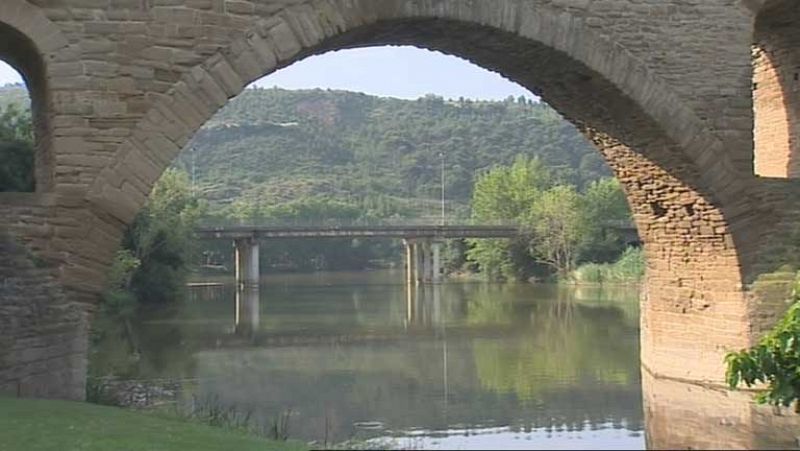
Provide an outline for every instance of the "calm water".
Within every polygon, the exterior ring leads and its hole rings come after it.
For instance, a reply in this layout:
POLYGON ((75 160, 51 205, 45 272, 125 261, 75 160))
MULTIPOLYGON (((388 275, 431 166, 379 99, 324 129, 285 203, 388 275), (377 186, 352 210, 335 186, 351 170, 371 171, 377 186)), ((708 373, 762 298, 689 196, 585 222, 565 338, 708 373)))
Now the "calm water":
POLYGON ((792 446, 794 424, 776 426, 743 399, 736 406, 720 408, 721 403, 732 404, 731 396, 712 391, 692 392, 676 383, 642 380, 638 363, 638 289, 567 288, 548 285, 457 283, 406 289, 401 271, 266 276, 260 289, 237 293, 231 285, 192 288, 185 306, 171 312, 155 312, 126 334, 109 324, 92 357, 92 374, 153 381, 180 381, 182 407, 215 405, 251 415, 251 421, 267 425, 281 417, 288 418, 288 436, 322 444, 357 439, 374 445, 417 448, 626 449, 724 444, 743 447, 792 446))

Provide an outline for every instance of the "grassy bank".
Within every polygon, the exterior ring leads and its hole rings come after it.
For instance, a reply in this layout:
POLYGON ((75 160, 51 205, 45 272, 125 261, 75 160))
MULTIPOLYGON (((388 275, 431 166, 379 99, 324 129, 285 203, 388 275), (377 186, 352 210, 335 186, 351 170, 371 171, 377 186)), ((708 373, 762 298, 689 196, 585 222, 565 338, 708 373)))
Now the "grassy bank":
POLYGON ((153 414, 148 414, 92 404, 63 401, 8 398, 0 398, 0 451, 28 450, 33 451, 72 451, 141 450, 154 451, 187 450, 191 451, 233 449, 237 450, 282 451, 307 449, 304 444, 297 442, 274 442, 240 432, 208 426, 185 420, 153 414))
POLYGON ((580 284, 618 284, 637 283, 641 281, 644 275, 645 269, 645 263, 643 250, 638 248, 627 248, 616 262, 603 264, 591 263, 584 264, 578 267, 570 276, 570 282, 580 284))

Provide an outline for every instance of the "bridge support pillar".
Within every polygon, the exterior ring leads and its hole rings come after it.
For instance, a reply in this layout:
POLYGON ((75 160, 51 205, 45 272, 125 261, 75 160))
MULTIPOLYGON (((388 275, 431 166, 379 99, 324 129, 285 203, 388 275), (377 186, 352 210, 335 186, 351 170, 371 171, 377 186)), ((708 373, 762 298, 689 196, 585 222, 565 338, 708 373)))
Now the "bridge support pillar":
POLYGON ((238 287, 257 287, 259 284, 260 271, 259 264, 259 245, 255 238, 250 237, 248 238, 242 238, 234 240, 235 250, 235 266, 236 282, 238 287))
POLYGON ((414 284, 441 283, 441 242, 435 242, 429 239, 404 239, 406 267, 406 283, 410 285, 414 284))
POLYGON ((432 283, 442 283, 441 258, 441 252, 442 242, 436 241, 431 243, 432 251, 432 283))
POLYGON ((415 284, 419 284, 423 283, 424 279, 425 262, 424 249, 423 244, 419 241, 415 240, 413 244, 414 250, 413 249, 414 259, 414 271, 413 276, 415 284))
POLYGON ((404 239, 405 255, 405 279, 407 285, 415 285, 416 258, 416 243, 412 240, 408 239, 404 239))
POLYGON ((420 243, 421 248, 422 260, 422 274, 421 283, 432 283, 433 267, 432 260, 431 243, 429 240, 425 240, 420 243))

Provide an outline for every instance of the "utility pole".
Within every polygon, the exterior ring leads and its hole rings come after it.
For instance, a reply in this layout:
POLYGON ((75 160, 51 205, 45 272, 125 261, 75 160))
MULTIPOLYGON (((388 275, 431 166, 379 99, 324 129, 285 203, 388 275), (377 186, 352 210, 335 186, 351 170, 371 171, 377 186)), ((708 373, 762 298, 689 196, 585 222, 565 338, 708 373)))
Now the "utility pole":
POLYGON ((447 225, 445 223, 445 154, 442 152, 440 152, 439 155, 441 159, 441 226, 447 225))
POLYGON ((196 147, 192 145, 191 152, 191 188, 193 195, 196 191, 196 147))

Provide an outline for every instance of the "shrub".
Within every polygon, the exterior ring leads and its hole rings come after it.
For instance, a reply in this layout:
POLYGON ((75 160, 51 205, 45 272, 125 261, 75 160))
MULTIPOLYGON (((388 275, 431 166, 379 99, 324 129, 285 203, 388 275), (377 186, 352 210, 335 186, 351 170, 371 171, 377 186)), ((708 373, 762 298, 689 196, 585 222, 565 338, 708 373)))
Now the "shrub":
POLYGON ((749 387, 759 383, 767 383, 767 388, 756 395, 757 403, 788 406, 795 402, 795 411, 800 412, 800 351, 800 289, 800 278, 796 281, 792 296, 795 302, 770 333, 762 338, 757 345, 749 349, 730 353, 724 358, 727 366, 726 381, 733 390, 743 382, 749 387))

